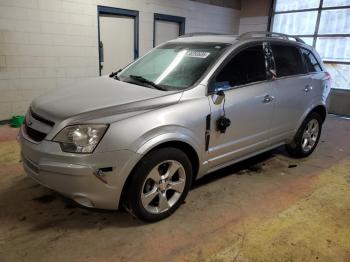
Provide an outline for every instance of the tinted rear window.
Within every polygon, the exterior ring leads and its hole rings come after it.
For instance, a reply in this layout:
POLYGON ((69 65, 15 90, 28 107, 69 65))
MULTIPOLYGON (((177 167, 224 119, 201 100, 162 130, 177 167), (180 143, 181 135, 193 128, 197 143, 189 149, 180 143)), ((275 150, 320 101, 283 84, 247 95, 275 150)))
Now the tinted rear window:
POLYGON ((306 71, 304 65, 303 65, 300 53, 297 47, 284 45, 280 45, 272 44, 271 46, 274 57, 276 68, 277 77, 280 77, 296 75, 306 73, 306 71))
POLYGON ((313 55, 311 51, 307 50, 308 49, 301 48, 302 55, 303 55, 306 66, 309 72, 318 72, 322 71, 322 69, 314 55, 313 55))

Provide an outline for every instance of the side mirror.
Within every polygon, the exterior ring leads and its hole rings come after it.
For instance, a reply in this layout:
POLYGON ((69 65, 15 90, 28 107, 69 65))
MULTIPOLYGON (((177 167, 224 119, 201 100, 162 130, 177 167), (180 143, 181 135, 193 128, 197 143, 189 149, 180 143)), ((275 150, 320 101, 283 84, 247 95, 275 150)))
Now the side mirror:
POLYGON ((212 99, 214 104, 221 104, 225 97, 225 95, 223 91, 221 90, 218 91, 212 95, 212 99))

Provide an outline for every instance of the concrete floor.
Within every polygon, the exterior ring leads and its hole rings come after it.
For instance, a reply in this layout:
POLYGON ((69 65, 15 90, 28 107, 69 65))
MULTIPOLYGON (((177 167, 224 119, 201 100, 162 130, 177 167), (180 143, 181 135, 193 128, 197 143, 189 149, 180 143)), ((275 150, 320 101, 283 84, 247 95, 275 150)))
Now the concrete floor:
POLYGON ((17 130, 2 126, 0 132, 0 261, 158 261, 350 261, 350 120, 329 116, 326 122, 320 143, 313 155, 306 159, 296 160, 287 156, 282 147, 278 149, 214 173, 196 183, 188 196, 185 204, 170 218, 155 224, 143 224, 122 211, 110 212, 82 208, 54 193, 38 185, 25 176, 19 160, 19 148, 15 138, 17 130))

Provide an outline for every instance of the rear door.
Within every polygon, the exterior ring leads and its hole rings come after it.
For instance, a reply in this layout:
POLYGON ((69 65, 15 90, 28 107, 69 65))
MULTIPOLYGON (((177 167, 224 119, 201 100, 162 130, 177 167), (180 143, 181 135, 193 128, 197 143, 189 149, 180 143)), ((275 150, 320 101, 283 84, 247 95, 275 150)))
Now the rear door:
POLYGON ((269 146, 270 128, 271 118, 273 113, 274 101, 274 93, 273 88, 267 78, 265 56, 262 43, 257 43, 243 48, 234 55, 224 67, 220 70, 212 84, 216 92, 222 90, 225 95, 225 100, 220 103, 216 103, 213 98, 215 95, 209 96, 211 111, 211 127, 210 140, 208 154, 210 168, 214 168, 219 165, 252 153, 269 146), (231 125, 226 129, 225 133, 219 132, 216 127, 218 119, 223 115, 231 121, 231 125))
POLYGON ((271 82, 276 96, 274 113, 271 126, 272 136, 271 142, 274 144, 282 142, 293 134, 294 134, 298 126, 300 120, 307 108, 309 94, 312 90, 312 80, 306 69, 302 59, 301 53, 298 47, 282 43, 271 43, 271 47, 275 63, 275 71, 276 75, 274 81, 271 82))

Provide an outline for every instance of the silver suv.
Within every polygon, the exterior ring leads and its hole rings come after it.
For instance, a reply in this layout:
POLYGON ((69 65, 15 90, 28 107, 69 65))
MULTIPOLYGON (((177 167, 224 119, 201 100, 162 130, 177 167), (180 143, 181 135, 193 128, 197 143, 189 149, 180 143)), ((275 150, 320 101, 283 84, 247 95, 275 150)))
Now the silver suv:
POLYGON ((331 88, 330 77, 316 51, 298 38, 292 40, 290 36, 265 32, 251 32, 239 36, 208 34, 189 34, 161 45, 123 69, 106 76, 87 80, 76 85, 39 97, 32 102, 19 135, 24 168, 29 176, 41 184, 71 198, 83 206, 107 209, 117 209, 121 204, 131 213, 142 220, 150 222, 157 221, 171 215, 185 199, 193 181, 213 171, 284 144, 291 155, 297 157, 305 157, 311 154, 316 147, 327 112, 328 96, 331 88))

